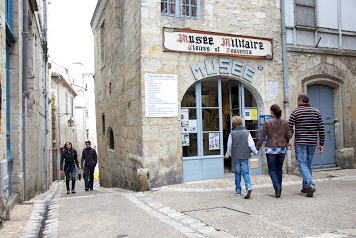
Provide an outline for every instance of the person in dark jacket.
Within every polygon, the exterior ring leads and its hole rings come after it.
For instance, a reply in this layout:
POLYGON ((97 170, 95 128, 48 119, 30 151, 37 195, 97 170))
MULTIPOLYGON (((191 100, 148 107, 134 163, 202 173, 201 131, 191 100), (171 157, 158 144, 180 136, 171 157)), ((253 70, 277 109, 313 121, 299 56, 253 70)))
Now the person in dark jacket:
POLYGON ((290 131, 288 122, 280 117, 282 112, 279 105, 275 104, 270 107, 270 111, 272 118, 265 121, 262 128, 259 139, 255 149, 259 150, 263 142, 266 135, 267 135, 267 142, 265 146, 265 151, 267 159, 267 163, 270 176, 275 190, 275 195, 277 199, 281 196, 282 186, 282 170, 288 143, 290 138, 292 137, 292 133, 290 131))
POLYGON ((64 167, 64 171, 66 176, 66 180, 67 194, 71 193, 70 192, 69 183, 70 175, 71 173, 72 183, 72 193, 76 193, 75 190, 75 179, 76 169, 75 164, 80 170, 80 167, 77 158, 77 153, 75 149, 73 149, 72 144, 71 142, 66 142, 64 147, 63 150, 60 162, 60 171, 61 175, 63 172, 63 161, 65 162, 64 167))
POLYGON ((251 152, 258 155, 258 150, 256 150, 254 142, 252 137, 248 130, 243 126, 243 119, 237 115, 232 118, 232 123, 233 127, 228 138, 228 144, 226 153, 224 157, 225 160, 231 155, 232 159, 234 159, 235 179, 235 187, 237 196, 241 196, 241 175, 243 176, 245 184, 245 193, 244 198, 247 199, 251 196, 252 189, 249 174, 249 165, 248 161, 251 156, 251 152))
POLYGON ((81 161, 81 167, 85 169, 84 170, 85 190, 85 191, 92 190, 93 190, 94 170, 97 163, 97 155, 96 151, 92 148, 91 147, 91 142, 88 140, 85 142, 86 148, 83 149, 81 161), (85 162, 85 163, 84 167, 83 166, 84 160, 85 162))

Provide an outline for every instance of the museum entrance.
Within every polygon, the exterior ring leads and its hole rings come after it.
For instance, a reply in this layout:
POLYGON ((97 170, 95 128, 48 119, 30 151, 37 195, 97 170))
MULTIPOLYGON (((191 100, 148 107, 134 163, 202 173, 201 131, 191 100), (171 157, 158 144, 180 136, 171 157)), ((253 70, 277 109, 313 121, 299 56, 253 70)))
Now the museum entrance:
MULTIPOLYGON (((232 126, 231 123, 232 116, 237 115, 241 116, 244 120, 244 125, 250 132, 255 142, 257 143, 259 132, 259 104, 257 99, 253 92, 245 85, 240 82, 219 77, 215 78, 207 79, 194 83, 186 92, 181 103, 181 126, 182 142, 184 182, 191 181, 224 177, 224 173, 233 170, 231 159, 226 160, 222 159, 226 151, 228 137, 232 126)), ((262 173, 262 163, 261 154, 250 157, 250 174, 256 174, 262 173)))

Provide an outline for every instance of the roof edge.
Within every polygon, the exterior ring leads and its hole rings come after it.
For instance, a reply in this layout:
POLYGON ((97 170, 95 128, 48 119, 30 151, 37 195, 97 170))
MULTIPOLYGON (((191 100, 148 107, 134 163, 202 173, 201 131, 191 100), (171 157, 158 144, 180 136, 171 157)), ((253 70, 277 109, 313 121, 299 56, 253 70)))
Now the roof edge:
POLYGON ((96 7, 94 12, 90 23, 93 34, 98 24, 102 14, 108 2, 108 0, 98 0, 96 7))

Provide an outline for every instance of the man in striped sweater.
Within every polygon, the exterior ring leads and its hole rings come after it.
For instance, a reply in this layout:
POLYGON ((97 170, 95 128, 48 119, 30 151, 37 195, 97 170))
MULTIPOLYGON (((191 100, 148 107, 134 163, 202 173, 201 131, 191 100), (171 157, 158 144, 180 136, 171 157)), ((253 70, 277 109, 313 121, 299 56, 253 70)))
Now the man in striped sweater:
MULTIPOLYGON (((294 140, 296 158, 301 174, 303 178, 303 187, 301 191, 303 193, 307 193, 306 197, 312 197, 314 192, 316 191, 315 184, 312 179, 312 161, 315 151, 316 147, 319 154, 323 152, 323 146, 325 139, 325 134, 323 121, 319 110, 315 108, 308 104, 309 100, 309 96, 303 93, 299 94, 297 100, 298 108, 294 109, 290 115, 289 124, 291 132, 293 133, 293 126, 295 126, 295 142, 294 140), (318 141, 318 133, 319 135, 319 145, 317 145, 318 141)), ((288 144, 290 149, 292 147, 288 144)))

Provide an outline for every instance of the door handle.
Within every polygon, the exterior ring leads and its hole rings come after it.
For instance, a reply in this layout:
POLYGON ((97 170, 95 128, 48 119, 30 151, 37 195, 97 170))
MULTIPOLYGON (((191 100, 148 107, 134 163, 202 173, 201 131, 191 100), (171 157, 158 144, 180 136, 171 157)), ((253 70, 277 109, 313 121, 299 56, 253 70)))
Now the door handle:
POLYGON ((331 131, 327 131, 327 133, 331 133, 331 131))

